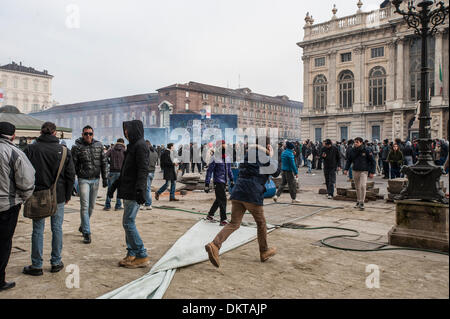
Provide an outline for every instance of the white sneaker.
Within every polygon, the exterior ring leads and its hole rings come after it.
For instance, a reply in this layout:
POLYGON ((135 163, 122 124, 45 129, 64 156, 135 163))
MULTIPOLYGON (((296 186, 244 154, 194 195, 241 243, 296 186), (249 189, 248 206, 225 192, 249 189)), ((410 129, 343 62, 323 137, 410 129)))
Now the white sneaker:
POLYGON ((146 206, 145 209, 148 210, 152 210, 152 206, 146 206))
POLYGON ((273 201, 276 202, 277 202, 278 198, 276 195, 273 197, 273 201))
POLYGON ((327 198, 329 199, 333 199, 333 196, 330 195, 329 194, 327 198))
POLYGON ((310 175, 314 176, 317 174, 313 173, 310 175))
POLYGON ((301 203, 301 200, 296 199, 292 200, 293 205, 294 204, 299 203, 301 203))

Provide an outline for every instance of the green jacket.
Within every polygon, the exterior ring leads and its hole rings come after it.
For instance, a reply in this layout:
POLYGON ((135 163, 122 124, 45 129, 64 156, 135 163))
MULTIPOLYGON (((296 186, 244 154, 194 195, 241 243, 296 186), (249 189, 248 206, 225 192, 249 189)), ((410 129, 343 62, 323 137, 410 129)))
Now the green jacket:
POLYGON ((387 160, 393 167, 400 167, 403 163, 403 155, 401 151, 399 150, 397 151, 391 150, 388 155, 387 160))

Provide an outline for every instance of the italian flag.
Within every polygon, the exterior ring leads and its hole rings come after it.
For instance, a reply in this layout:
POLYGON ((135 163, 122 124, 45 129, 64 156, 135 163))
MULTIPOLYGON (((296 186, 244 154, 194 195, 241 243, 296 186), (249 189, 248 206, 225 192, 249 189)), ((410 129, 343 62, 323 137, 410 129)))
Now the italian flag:
POLYGON ((441 87, 440 88, 440 95, 444 94, 443 93, 443 80, 442 67, 440 62, 439 69, 439 78, 441 87))

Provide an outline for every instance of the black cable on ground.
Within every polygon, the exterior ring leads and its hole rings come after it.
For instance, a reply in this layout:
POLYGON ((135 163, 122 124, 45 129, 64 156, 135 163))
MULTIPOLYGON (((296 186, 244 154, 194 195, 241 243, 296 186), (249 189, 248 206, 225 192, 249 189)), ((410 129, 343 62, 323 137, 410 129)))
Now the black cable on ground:
MULTIPOLYGON (((381 246, 381 248, 371 249, 357 249, 347 248, 335 246, 326 242, 328 240, 339 238, 349 238, 359 237, 360 233, 356 230, 348 228, 337 227, 329 226, 322 226, 320 227, 309 227, 311 228, 302 227, 294 228, 292 229, 307 230, 333 229, 346 231, 353 232, 353 235, 344 235, 332 236, 325 238, 320 241, 324 246, 335 249, 347 251, 364 252, 374 252, 394 250, 405 250, 420 251, 440 254, 445 255, 450 255, 448 253, 439 251, 416 248, 403 247, 389 248, 382 248, 388 245, 381 246)), ((190 213, 200 215, 209 215, 206 213, 197 212, 183 209, 166 207, 162 206, 154 206, 155 208, 174 211, 178 211, 190 213)), ((317 211, 311 214, 294 219, 295 220, 304 218, 309 217, 320 212, 325 209, 342 209, 342 207, 332 207, 328 206, 312 205, 315 207, 322 207, 317 211)), ((268 205, 281 204, 285 204, 299 206, 312 206, 308 204, 301 204, 279 203, 266 204, 268 205)), ((292 228, 287 226, 288 222, 280 225, 275 225, 276 228, 292 228)), ((245 214, 249 214, 246 211, 245 214)), ((227 213, 228 215, 232 213, 227 213)))

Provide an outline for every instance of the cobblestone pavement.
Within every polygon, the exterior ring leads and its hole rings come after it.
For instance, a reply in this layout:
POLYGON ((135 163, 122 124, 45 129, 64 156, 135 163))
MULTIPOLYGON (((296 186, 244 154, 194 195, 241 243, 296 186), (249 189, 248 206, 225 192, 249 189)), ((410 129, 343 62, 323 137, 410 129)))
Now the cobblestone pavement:
MULTIPOLYGON (((316 243, 323 238, 347 233, 342 231, 330 229, 310 230, 279 228, 268 234, 269 244, 277 247, 278 254, 265 263, 260 263, 256 240, 221 256, 221 267, 216 269, 207 261, 178 270, 164 298, 355 298, 449 298, 449 256, 417 251, 353 252, 322 247, 316 243), (379 268, 380 288, 369 289, 366 285, 367 273, 366 266, 374 264, 379 268)), ((67 269, 55 274, 50 273, 51 231, 47 220, 44 241, 44 275, 40 277, 30 277, 21 273, 23 267, 30 264, 31 236, 32 227, 31 220, 24 218, 21 214, 13 241, 13 250, 7 270, 7 280, 16 282, 17 286, 13 289, 0 293, 0 298, 95 298, 132 281, 147 273, 150 268, 128 269, 118 267, 116 263, 126 255, 124 232, 122 226, 122 211, 103 211, 105 190, 101 189, 95 210, 91 220, 92 244, 84 245, 79 231, 79 198, 75 197, 66 207, 65 221, 63 226, 64 238, 63 260, 67 269), (71 269, 68 265, 76 265, 80 276, 80 288, 67 288, 71 269)), ((315 170, 316 176, 307 176, 303 167, 300 174, 300 195, 302 205, 289 205, 290 200, 288 192, 282 195, 280 205, 274 205, 272 200, 266 199, 264 210, 268 223, 281 224, 295 219, 296 224, 310 227, 331 226, 355 229, 360 232, 359 240, 382 245, 388 243, 387 234, 395 223, 395 205, 382 200, 367 203, 365 211, 353 210, 354 203, 330 200, 318 193, 319 188, 324 188, 322 172, 315 170), (315 205, 332 207, 320 211, 315 205)), ((179 196, 181 202, 169 202, 166 194, 153 205, 162 205, 194 211, 198 214, 158 209, 139 212, 137 219, 137 227, 148 250, 152 267, 174 243, 208 211, 214 199, 214 195, 201 192, 190 192, 185 196, 179 196)), ((386 194, 386 181, 376 176, 375 181, 382 193, 386 194)), ((347 177, 339 174, 337 181, 338 186, 348 187, 347 177)), ((154 182, 155 188, 163 185, 159 171, 154 182)), ((252 216, 246 215, 243 221, 252 221, 252 216)), ((447 187, 449 178, 444 178, 447 187)), ((229 201, 228 212, 232 208, 229 201)))

